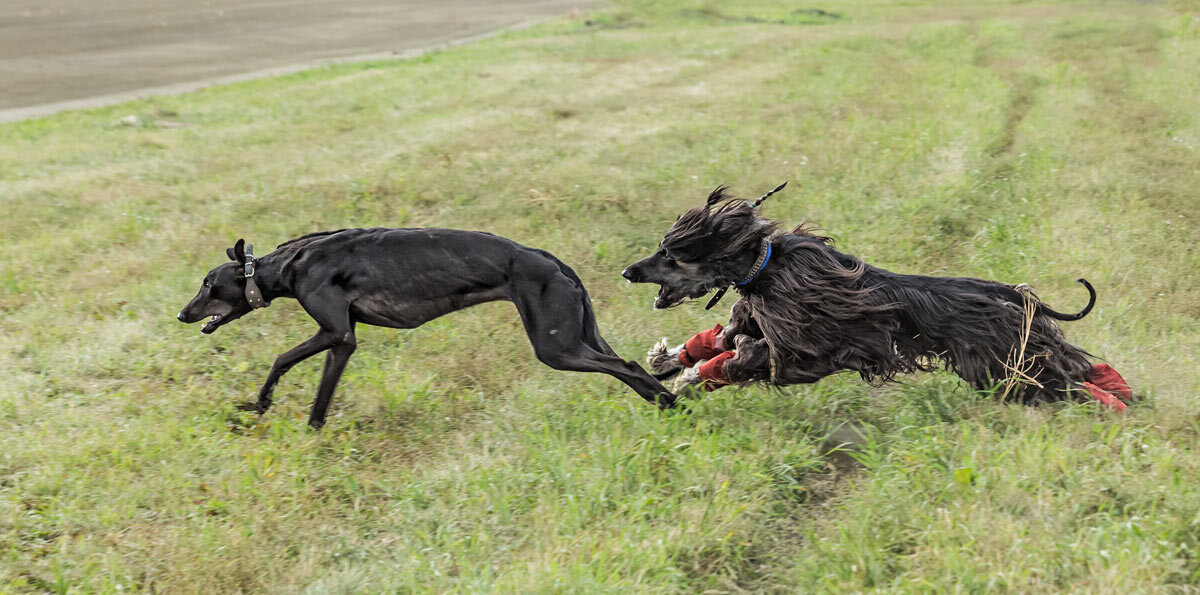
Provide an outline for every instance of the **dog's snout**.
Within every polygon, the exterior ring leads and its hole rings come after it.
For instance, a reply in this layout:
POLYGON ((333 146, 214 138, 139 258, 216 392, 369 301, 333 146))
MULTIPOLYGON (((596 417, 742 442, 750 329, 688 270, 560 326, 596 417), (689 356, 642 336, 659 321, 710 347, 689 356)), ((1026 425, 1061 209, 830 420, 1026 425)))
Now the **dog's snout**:
POLYGON ((186 324, 186 319, 184 311, 181 310, 177 315, 177 319, 181 322, 185 322, 186 324))
POLYGON ((640 272, 636 270, 633 266, 631 266, 624 269, 621 274, 626 279, 631 282, 637 282, 641 280, 642 276, 640 272))

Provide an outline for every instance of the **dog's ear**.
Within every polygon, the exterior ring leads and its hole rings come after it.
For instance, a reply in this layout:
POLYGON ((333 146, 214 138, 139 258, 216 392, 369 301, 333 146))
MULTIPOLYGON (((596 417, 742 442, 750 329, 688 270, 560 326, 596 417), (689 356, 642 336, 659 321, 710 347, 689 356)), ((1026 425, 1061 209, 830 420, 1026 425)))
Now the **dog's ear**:
POLYGON ((718 203, 722 202, 728 198, 727 192, 728 186, 723 184, 715 188, 708 196, 706 200, 706 206, 711 207, 718 203))
POLYGON ((246 258, 244 249, 245 243, 244 239, 238 239, 234 246, 234 247, 227 249, 227 254, 231 260, 241 263, 245 262, 246 258))

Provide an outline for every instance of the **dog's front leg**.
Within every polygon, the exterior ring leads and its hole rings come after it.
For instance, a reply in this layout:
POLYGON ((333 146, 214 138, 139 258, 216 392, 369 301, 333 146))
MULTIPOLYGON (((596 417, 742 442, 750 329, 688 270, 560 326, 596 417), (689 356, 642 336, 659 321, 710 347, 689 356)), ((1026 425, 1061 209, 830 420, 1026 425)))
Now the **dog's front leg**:
POLYGON ((350 357, 356 349, 356 342, 353 334, 348 334, 346 340, 331 348, 327 355, 322 378, 319 386, 318 393, 311 410, 308 425, 315 429, 320 429, 325 423, 326 414, 332 398, 333 393, 350 357))
POLYGON ((272 403, 271 397, 279 379, 298 363, 308 358, 332 347, 337 343, 337 338, 330 332, 321 330, 312 337, 294 348, 278 356, 266 380, 259 391, 257 402, 242 408, 256 411, 261 415, 269 409, 272 403))
POLYGON ((769 347, 765 339, 755 339, 748 335, 744 334, 736 336, 736 357, 725 362, 722 370, 728 382, 741 384, 758 381, 768 381, 771 376, 770 371, 771 367, 769 347))

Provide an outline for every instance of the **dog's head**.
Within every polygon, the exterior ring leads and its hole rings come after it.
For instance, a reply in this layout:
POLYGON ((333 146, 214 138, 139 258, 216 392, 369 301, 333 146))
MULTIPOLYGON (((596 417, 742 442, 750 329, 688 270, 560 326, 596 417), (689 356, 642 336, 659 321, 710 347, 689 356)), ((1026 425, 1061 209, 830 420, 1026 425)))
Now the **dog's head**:
POLYGON ((629 281, 635 283, 655 283, 661 287, 653 306, 657 309, 671 308, 689 299, 700 297, 715 289, 743 279, 758 257, 763 240, 775 232, 775 224, 762 218, 751 204, 744 200, 731 198, 722 185, 709 194, 705 206, 691 209, 682 215, 667 232, 656 253, 627 267, 621 274, 629 281))
POLYGON ((234 247, 227 249, 227 254, 231 261, 220 265, 208 272, 197 295, 176 315, 180 321, 189 324, 200 321, 206 317, 210 318, 200 330, 209 335, 222 325, 242 317, 253 309, 245 295, 246 280, 244 274, 244 266, 247 258, 244 249, 245 241, 239 238, 234 247))

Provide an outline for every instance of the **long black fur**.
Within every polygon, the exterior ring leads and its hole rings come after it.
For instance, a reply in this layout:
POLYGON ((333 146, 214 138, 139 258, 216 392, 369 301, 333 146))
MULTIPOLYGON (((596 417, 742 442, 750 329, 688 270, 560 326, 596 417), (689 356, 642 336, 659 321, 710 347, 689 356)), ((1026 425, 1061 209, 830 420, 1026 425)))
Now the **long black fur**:
POLYGON ((1080 382, 1091 380, 1090 354, 1066 341, 1054 320, 1076 320, 1089 313, 1096 299, 1091 285, 1080 279, 1091 295, 1087 308, 1076 314, 1060 314, 1008 284, 971 278, 904 275, 872 266, 834 248, 830 239, 802 226, 785 234, 744 200, 731 199, 722 186, 709 195, 705 206, 688 210, 667 232, 657 253, 628 267, 623 274, 631 281, 657 283, 661 287, 655 306, 664 309, 742 279, 757 260, 763 238, 769 239, 773 252, 767 267, 748 285, 736 288, 742 298, 734 305, 724 344, 737 346, 737 356, 724 365, 726 376, 734 383, 765 382, 780 385, 814 382, 838 371, 851 370, 871 384, 892 380, 898 374, 948 368, 976 389, 985 390, 1012 376, 1005 364, 1013 361, 1025 324, 1024 302, 1030 298, 1034 313, 1025 346, 1026 375, 1035 382, 1020 384, 1014 396, 1023 401, 1063 399, 1080 382))
MULTIPOLYGON (((273 252, 256 261, 254 279, 267 303, 278 298, 295 298, 320 327, 316 335, 277 358, 253 406, 260 414, 268 410, 276 383, 294 365, 325 350, 329 353, 308 423, 315 427, 323 426, 334 389, 349 358, 356 348, 355 325, 359 323, 395 328, 414 328, 445 314, 485 302, 503 300, 515 303, 538 359, 554 369, 606 373, 622 381, 648 401, 669 408, 675 397, 636 363, 621 359, 600 336, 588 294, 576 273, 551 254, 489 233, 445 229, 375 229, 343 229, 311 234, 283 243, 273 252)), ((212 317, 201 330, 207 334, 253 310, 245 295, 247 258, 242 239, 226 252, 231 261, 210 270, 197 294, 177 317, 188 324, 212 317)))

